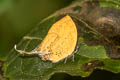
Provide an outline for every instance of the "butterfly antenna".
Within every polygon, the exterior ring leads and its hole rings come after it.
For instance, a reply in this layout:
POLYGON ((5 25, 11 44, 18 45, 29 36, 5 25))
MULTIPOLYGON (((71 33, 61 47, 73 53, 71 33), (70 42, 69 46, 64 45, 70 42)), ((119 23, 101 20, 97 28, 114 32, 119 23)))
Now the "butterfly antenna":
POLYGON ((33 51, 29 52, 25 52, 27 51, 17 49, 17 45, 15 45, 14 48, 16 51, 22 54, 24 53, 27 54, 35 54, 35 52, 33 51))

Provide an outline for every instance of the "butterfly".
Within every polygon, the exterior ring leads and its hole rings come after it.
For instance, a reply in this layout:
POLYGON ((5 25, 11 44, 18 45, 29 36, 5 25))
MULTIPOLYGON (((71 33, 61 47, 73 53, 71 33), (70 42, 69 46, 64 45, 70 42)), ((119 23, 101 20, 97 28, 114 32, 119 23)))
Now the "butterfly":
POLYGON ((48 60, 53 62, 54 63, 58 62, 68 57, 69 56, 71 56, 74 52, 76 47, 77 41, 77 29, 75 24, 71 17, 68 15, 65 16, 53 24, 49 30, 47 34, 40 44, 33 50, 31 52, 27 52, 25 51, 16 49, 16 44, 15 46, 15 50, 18 52, 24 54, 22 53, 27 54, 38 54, 41 58, 41 59, 45 61, 48 60))

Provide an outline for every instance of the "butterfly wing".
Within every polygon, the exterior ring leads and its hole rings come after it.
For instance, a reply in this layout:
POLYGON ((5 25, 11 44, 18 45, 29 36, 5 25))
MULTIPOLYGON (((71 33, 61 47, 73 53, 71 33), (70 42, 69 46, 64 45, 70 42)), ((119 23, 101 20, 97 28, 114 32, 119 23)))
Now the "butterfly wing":
POLYGON ((77 40, 77 31, 75 23, 73 21, 70 16, 65 16, 54 24, 52 26, 49 31, 47 35, 40 45, 41 46, 37 49, 40 51, 44 53, 45 52, 50 52, 50 54, 49 55, 45 55, 41 56, 43 60, 49 60, 53 62, 57 62, 63 59, 72 54, 76 46, 77 40))

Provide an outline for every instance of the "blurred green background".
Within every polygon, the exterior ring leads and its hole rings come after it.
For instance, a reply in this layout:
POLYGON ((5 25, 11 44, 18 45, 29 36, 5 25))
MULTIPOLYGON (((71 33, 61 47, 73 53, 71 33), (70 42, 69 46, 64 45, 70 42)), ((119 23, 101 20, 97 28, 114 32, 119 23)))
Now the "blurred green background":
POLYGON ((4 57, 6 54, 7 53, 12 49, 15 44, 16 44, 21 40, 22 36, 23 36, 30 31, 44 18, 55 12, 57 10, 66 6, 70 4, 73 0, 0 0, 0 53, 2 57, 3 60, 6 58, 4 57))

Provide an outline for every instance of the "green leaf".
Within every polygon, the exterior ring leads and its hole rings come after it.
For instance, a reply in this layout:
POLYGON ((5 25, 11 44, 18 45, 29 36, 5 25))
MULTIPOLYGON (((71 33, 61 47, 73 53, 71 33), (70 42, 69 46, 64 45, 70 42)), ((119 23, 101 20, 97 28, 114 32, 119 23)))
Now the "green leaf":
MULTIPOLYGON (((88 76, 92 71, 92 70, 89 72, 84 72, 81 68, 84 64, 89 62, 93 60, 96 60, 96 58, 102 59, 106 59, 107 58, 103 46, 87 46, 84 42, 83 38, 81 37, 80 37, 78 42, 80 42, 79 44, 81 48, 79 50, 75 55, 75 60, 73 63, 71 58, 68 59, 66 64, 64 64, 64 60, 57 63, 53 63, 48 61, 43 61, 37 56, 20 56, 20 54, 14 50, 12 50, 9 54, 9 58, 8 56, 7 60, 4 65, 4 75, 5 77, 9 77, 11 80, 14 79, 21 79, 25 80, 29 79, 44 80, 48 80, 52 74, 54 74, 56 72, 65 72, 72 75, 88 76), (92 51, 89 50, 92 49, 92 51), (90 54, 88 53, 89 51, 90 53, 90 54)), ((53 17, 39 24, 39 26, 26 36, 35 37, 44 38, 44 37, 47 33, 47 32, 52 24, 56 21, 57 17, 53 17)), ((18 44, 18 48, 23 50, 30 51, 34 49, 41 41, 42 40, 31 39, 31 40, 23 38, 19 45, 18 44)))
MULTIPOLYGON (((12 79, 10 80, 15 79, 23 79, 25 80, 30 79, 30 75, 31 76, 33 80, 34 78, 40 80, 38 79, 45 80, 46 80, 50 78, 50 76, 56 72, 66 72, 70 74, 76 75, 80 75, 85 76, 89 75, 89 72, 83 72, 80 67, 81 66, 88 61, 89 61, 89 59, 82 57, 78 55, 79 56, 76 56, 75 62, 72 62, 72 59, 68 60, 66 64, 64 64, 64 61, 61 61, 57 63, 52 63, 48 61, 43 61, 37 56, 30 56, 26 57, 20 56, 20 54, 14 50, 12 50, 9 54, 9 56, 5 64, 4 65, 4 73, 5 77, 8 77, 12 79), (86 61, 83 60, 86 59, 86 61), (80 58, 81 60, 78 59, 80 58)), ((26 36, 32 36, 42 38, 46 35, 48 30, 53 23, 54 23, 57 18, 58 17, 54 17, 52 18, 47 20, 41 23, 40 24, 36 29, 26 36)), ((18 46, 19 49, 23 49, 24 51, 26 49, 31 51, 33 49, 40 43, 40 40, 27 40, 23 38, 23 39, 18 46)))
POLYGON ((89 46, 86 44, 84 42, 83 38, 80 38, 79 42, 80 46, 79 44, 80 48, 78 53, 80 54, 78 55, 84 56, 90 58, 95 58, 100 59, 98 58, 103 59, 108 58, 106 55, 106 50, 105 52, 104 46, 99 46, 101 45, 95 46, 89 46), (100 54, 98 55, 95 54, 100 54))

